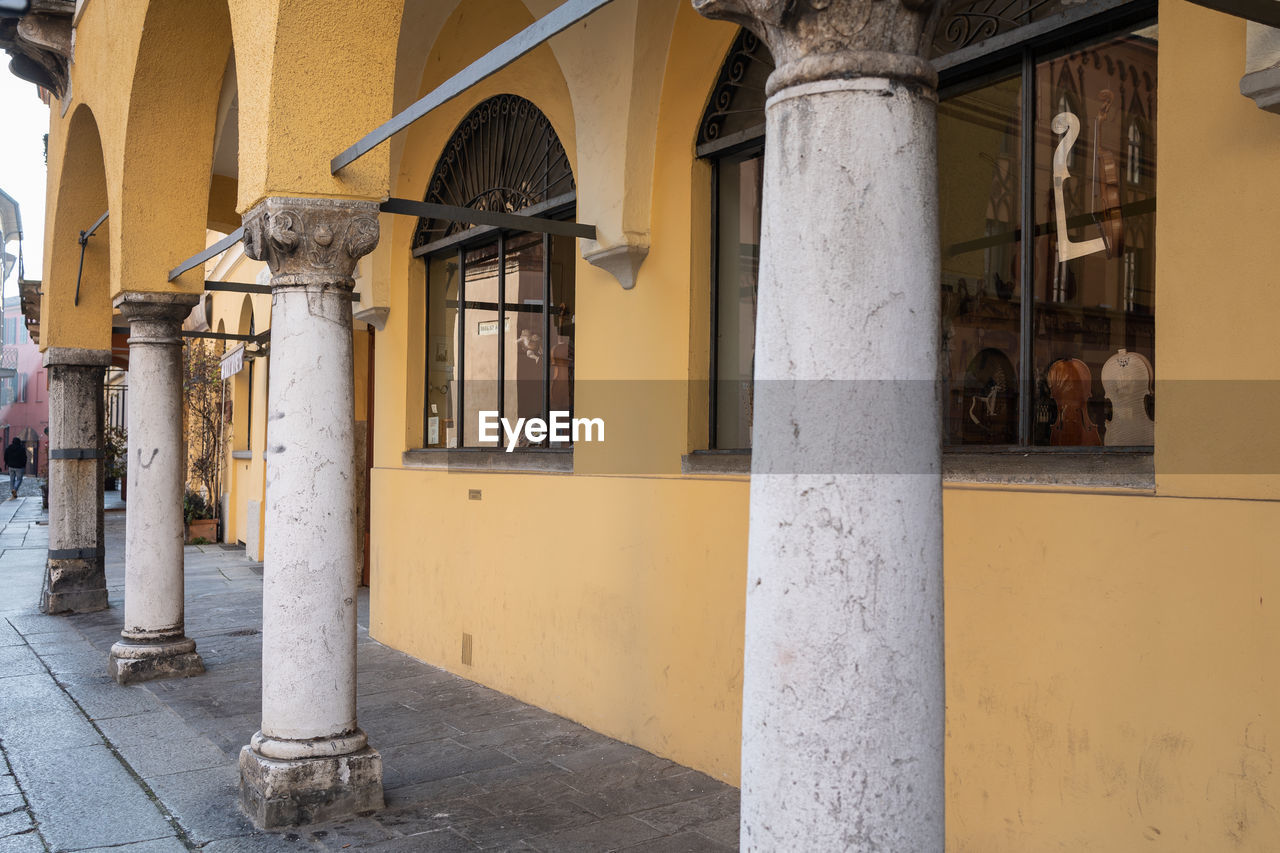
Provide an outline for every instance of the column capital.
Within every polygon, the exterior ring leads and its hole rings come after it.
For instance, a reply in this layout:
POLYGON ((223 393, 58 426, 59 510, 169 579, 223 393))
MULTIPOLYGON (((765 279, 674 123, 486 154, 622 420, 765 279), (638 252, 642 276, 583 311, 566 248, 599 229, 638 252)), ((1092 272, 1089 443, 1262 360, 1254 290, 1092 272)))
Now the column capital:
POLYGON ((936 0, 693 0, 694 9, 708 18, 727 20, 752 30, 767 44, 777 66, 767 85, 767 96, 788 87, 811 82, 869 77, 887 78, 933 90, 937 77, 931 63, 922 57, 934 17, 936 0))
POLYGON ((180 325, 201 298, 201 294, 174 292, 148 292, 136 291, 119 293, 113 300, 113 304, 130 325, 129 344, 181 344, 181 339, 178 335, 180 325))
POLYGON ((352 277, 357 261, 374 249, 379 239, 378 202, 316 198, 268 197, 243 216, 245 254, 252 259, 266 262, 272 271, 272 286, 328 285, 350 288, 354 285, 352 277))

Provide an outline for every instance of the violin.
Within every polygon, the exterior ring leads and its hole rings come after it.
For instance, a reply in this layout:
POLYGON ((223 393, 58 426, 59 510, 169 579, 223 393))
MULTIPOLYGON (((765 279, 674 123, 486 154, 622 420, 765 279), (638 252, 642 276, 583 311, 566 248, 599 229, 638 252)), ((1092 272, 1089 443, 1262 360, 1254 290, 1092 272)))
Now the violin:
POLYGON ((1094 148, 1093 216, 1103 238, 1107 258, 1117 257, 1123 250, 1123 236, 1124 232, 1120 188, 1120 168, 1115 153, 1101 145, 1101 123, 1107 120, 1115 97, 1110 89, 1103 89, 1098 96, 1102 104, 1094 123, 1094 148))
POLYGON ((1091 390, 1092 377, 1088 366, 1080 359, 1068 358, 1054 362, 1048 369, 1046 378, 1051 397, 1056 405, 1056 418, 1050 426, 1050 444, 1054 446, 1102 446, 1102 439, 1098 428, 1090 419, 1087 408, 1091 390))

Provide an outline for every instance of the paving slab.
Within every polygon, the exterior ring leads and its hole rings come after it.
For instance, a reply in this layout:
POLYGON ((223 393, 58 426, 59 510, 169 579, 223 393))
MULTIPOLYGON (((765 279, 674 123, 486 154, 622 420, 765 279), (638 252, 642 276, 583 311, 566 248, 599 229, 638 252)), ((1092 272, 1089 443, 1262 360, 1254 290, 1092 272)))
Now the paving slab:
POLYGON ((55 850, 73 850, 163 838, 174 834, 173 828, 136 780, 110 750, 102 744, 71 749, 21 750, 12 752, 6 743, 6 750, 32 810, 39 822, 40 832, 55 850))

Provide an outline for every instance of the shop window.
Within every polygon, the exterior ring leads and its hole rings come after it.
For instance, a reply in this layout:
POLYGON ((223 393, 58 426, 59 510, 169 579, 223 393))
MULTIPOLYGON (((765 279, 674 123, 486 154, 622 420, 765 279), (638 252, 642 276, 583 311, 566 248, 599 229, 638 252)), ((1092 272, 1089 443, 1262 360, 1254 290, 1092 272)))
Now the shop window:
MULTIPOLYGON (((1061 3, 1010 3, 997 15, 988 3, 968 2, 945 8, 933 52, 943 69, 938 116, 939 202, 942 307, 941 374, 946 384, 945 441, 950 446, 1148 448, 1153 442, 1157 28, 1149 23, 1104 36, 1108 21, 1139 21, 1154 10, 1137 2, 1102 16, 1061 3), (1072 25, 1051 31, 1041 21, 1062 12, 1072 25)), ((758 41, 745 30, 731 48, 699 129, 698 153, 713 165, 713 326, 710 448, 749 448, 752 407, 751 385, 760 206, 758 169, 764 146, 762 78, 773 65, 758 41)))
POLYGON ((1145 447, 1152 444, 1154 345, 1154 180, 1155 160, 1143 150, 1144 126, 1155 132, 1156 28, 1146 27, 1065 51, 1024 50, 1022 62, 1003 78, 942 91, 938 120, 943 374, 947 381, 946 438, 951 445, 1145 447))
MULTIPOLYGON (((502 431, 481 435, 481 412, 490 412, 514 425, 519 418, 548 420, 552 412, 573 412, 576 241, 569 237, 477 227, 440 219, 421 219, 416 233, 413 254, 426 258, 426 347, 423 446, 427 448, 504 448, 502 431)), ((505 212, 525 211, 546 218, 572 218, 575 205, 575 187, 567 156, 549 120, 530 101, 511 95, 499 95, 480 104, 465 118, 448 142, 428 186, 426 202, 505 212)), ((520 449, 568 446, 566 442, 519 437, 520 449)))

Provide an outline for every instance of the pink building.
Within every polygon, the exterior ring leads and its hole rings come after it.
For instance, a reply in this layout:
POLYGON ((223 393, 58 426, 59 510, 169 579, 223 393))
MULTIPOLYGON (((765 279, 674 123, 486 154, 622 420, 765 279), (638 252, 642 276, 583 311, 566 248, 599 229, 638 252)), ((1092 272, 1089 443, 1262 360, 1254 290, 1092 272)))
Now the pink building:
POLYGON ((28 452, 27 474, 44 476, 47 469, 48 437, 48 407, 47 376, 38 347, 28 333, 20 307, 19 297, 15 295, 3 298, 3 320, 0 350, 0 427, 6 447, 15 436, 26 441, 28 452))

